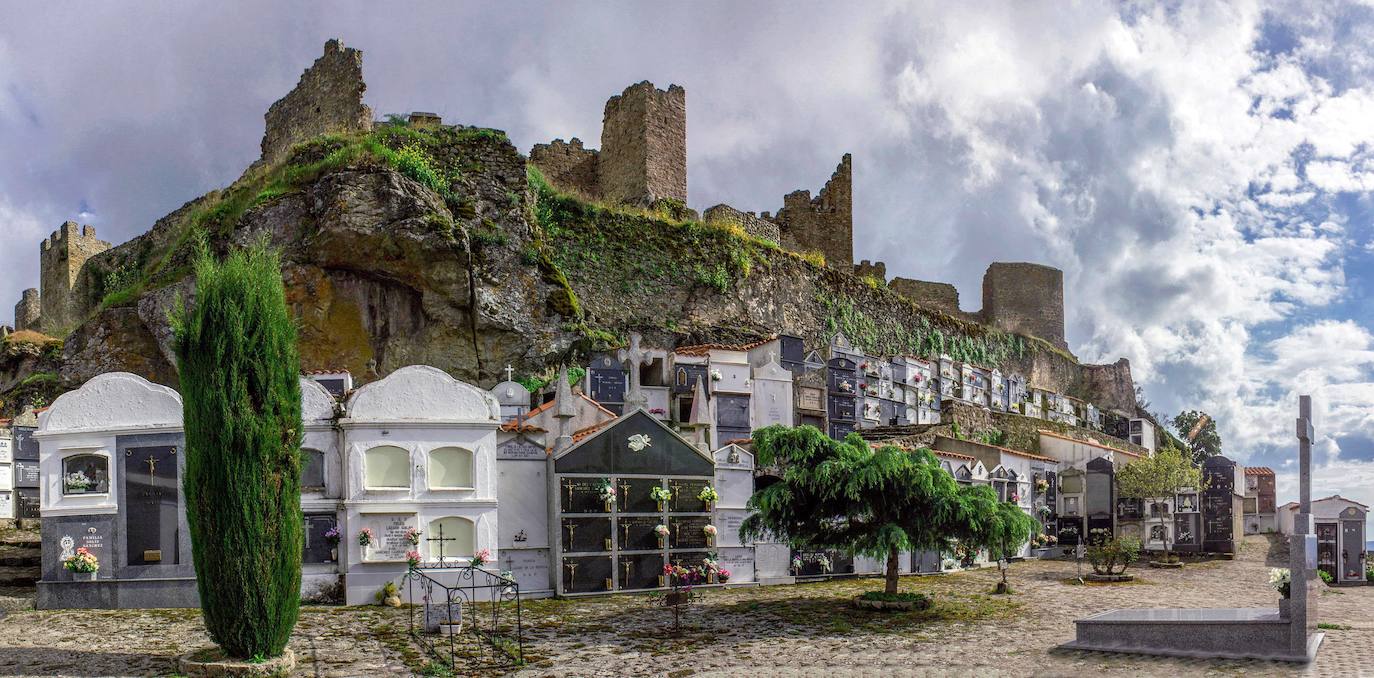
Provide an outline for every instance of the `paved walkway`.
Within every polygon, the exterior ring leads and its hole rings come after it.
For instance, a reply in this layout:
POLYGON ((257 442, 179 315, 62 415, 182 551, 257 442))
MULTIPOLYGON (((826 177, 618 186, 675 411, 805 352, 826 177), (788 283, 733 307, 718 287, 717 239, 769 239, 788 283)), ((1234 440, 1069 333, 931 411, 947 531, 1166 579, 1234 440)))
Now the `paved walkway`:
MULTIPOLYGON (((1179 571, 1140 570, 1145 583, 1088 587, 1064 583, 1076 571, 1073 562, 1025 562, 1012 566, 1013 597, 987 596, 997 576, 992 570, 903 580, 903 588, 933 594, 938 604, 927 613, 896 615, 854 610, 844 605, 849 595, 879 586, 877 580, 845 580, 816 584, 707 591, 684 617, 682 632, 673 632, 670 615, 643 595, 534 601, 525 605, 529 664, 519 675, 536 676, 667 675, 671 676, 1082 675, 1235 676, 1374 676, 1373 587, 1323 589, 1319 620, 1348 627, 1329 631, 1316 663, 1306 667, 1273 662, 1185 660, 1053 650, 1073 636, 1073 619, 1114 607, 1199 607, 1275 605, 1276 595, 1267 588, 1267 558, 1280 562, 1265 537, 1251 537, 1237 560, 1194 563, 1179 571)), ((0 621, 0 675, 49 676, 168 675, 178 654, 208 643, 197 610, 109 611, 37 611, 18 609, 16 593, 0 591, 0 604, 14 611, 0 621)), ((409 674, 426 662, 405 636, 405 611, 373 607, 357 608, 305 607, 291 646, 303 660, 296 676, 369 676, 409 674)))

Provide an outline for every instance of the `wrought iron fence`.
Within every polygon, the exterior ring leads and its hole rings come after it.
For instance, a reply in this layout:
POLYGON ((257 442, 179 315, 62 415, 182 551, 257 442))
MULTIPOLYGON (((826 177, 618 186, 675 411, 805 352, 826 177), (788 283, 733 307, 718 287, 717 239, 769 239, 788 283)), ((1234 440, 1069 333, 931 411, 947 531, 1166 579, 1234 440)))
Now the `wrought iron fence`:
POLYGON ((410 607, 410 635, 433 656, 454 668, 502 668, 524 665, 522 607, 519 587, 512 577, 465 564, 424 563, 411 569, 405 577, 410 607), (452 580, 448 585, 439 579, 452 580))

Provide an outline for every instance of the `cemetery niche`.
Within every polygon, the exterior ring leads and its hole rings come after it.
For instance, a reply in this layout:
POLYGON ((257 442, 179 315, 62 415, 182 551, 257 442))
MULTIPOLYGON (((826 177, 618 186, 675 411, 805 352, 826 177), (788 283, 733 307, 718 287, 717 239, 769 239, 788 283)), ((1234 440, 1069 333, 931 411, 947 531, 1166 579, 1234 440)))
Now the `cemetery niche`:
POLYGON ((195 607, 199 605, 181 488, 181 474, 184 466, 181 399, 175 391, 127 373, 109 373, 93 378, 77 390, 62 395, 39 418, 39 426, 33 437, 37 443, 43 488, 42 575, 38 585, 38 608, 73 608, 195 607), (81 549, 95 556, 99 566, 92 580, 63 566, 81 549))
POLYGON ((643 410, 634 410, 577 442, 554 458, 556 525, 557 592, 571 594, 664 588, 663 565, 670 563, 700 565, 714 539, 707 528, 713 525, 713 515, 702 493, 715 482, 715 466, 711 457, 643 410))

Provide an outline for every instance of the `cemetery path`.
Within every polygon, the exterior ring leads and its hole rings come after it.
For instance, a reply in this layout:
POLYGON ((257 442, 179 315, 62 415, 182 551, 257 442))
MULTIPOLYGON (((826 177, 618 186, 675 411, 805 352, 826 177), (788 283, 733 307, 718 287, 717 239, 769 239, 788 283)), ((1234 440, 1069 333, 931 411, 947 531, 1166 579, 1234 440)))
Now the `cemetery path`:
MULTIPOLYGON (((1321 590, 1318 620, 1341 626, 1332 630, 1312 666, 1256 661, 1190 660, 1054 650, 1074 635, 1073 620, 1102 610, 1121 607, 1202 607, 1275 605, 1276 595, 1267 586, 1271 538, 1249 537, 1236 560, 1195 562, 1180 570, 1139 570, 1140 584, 1078 586, 1073 562, 1033 561, 1013 564, 1009 577, 1017 593, 1009 597, 987 595, 998 577, 993 569, 939 576, 903 578, 903 589, 931 594, 937 604, 927 612, 890 614, 849 608, 848 597, 881 586, 877 579, 853 579, 801 585, 707 590, 684 616, 682 630, 674 633, 671 613, 653 604, 647 595, 527 601, 525 607, 527 666, 519 676, 804 676, 937 675, 1080 676, 1084 675, 1177 676, 1374 676, 1374 622, 1367 613, 1374 604, 1374 586, 1321 590)), ((16 605, 0 590, 0 599, 12 612, 0 620, 0 676, 138 676, 172 674, 176 655, 209 643, 197 610, 32 611, 16 605)), ((304 608, 291 645, 300 659, 297 676, 408 676, 426 661, 405 636, 406 611, 375 607, 310 607, 304 608)))

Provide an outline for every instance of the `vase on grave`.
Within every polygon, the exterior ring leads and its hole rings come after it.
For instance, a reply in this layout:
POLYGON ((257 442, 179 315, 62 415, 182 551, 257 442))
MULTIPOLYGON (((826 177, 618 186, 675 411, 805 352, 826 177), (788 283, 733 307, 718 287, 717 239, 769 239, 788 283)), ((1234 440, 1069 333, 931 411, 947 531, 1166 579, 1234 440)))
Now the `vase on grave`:
POLYGON ((666 577, 662 575, 657 577, 657 587, 662 588, 666 586, 666 577))
POLYGON ((609 591, 613 589, 613 580, 610 578, 605 578, 605 590, 609 591))
POLYGON ((88 582, 95 581, 97 577, 97 571, 91 571, 89 572, 73 572, 73 577, 75 581, 81 581, 88 582))
POLYGON ((337 562, 338 560, 338 551, 337 547, 331 548, 330 557, 332 561, 337 562))
POLYGON ((604 546, 606 551, 612 551, 612 539, 608 537, 604 539, 604 546))
POLYGON ((662 501, 658 501, 657 504, 657 508, 658 512, 660 512, 664 511, 664 502, 662 501))
POLYGON ((708 583, 713 584, 717 583, 717 574, 714 572, 708 572, 708 583))
POLYGON ((665 548, 665 538, 661 534, 658 538, 658 548, 661 549, 665 548))
POLYGON ((608 513, 612 513, 612 500, 608 499, 604 501, 604 512, 608 513))

